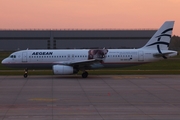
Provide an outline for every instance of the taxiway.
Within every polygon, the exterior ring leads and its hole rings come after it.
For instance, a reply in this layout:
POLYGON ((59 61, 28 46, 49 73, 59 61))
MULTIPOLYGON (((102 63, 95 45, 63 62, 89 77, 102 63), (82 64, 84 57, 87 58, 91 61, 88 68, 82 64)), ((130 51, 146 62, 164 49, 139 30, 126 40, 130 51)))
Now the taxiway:
POLYGON ((180 75, 122 75, 118 76, 118 75, 89 76, 89 78, 85 79, 75 75, 71 76, 57 76, 51 75, 49 76, 30 76, 26 79, 21 76, 0 76, 0 119, 3 120, 60 120, 58 119, 67 120, 76 120, 74 119, 83 120, 161 120, 180 120, 180 75))

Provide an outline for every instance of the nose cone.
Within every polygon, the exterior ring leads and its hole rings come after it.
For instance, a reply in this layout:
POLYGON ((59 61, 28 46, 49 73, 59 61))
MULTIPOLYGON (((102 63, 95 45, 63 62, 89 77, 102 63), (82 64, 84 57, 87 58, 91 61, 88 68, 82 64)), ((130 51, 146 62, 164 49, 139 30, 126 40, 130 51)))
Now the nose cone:
POLYGON ((1 64, 3 65, 7 64, 7 59, 6 58, 2 60, 1 64))

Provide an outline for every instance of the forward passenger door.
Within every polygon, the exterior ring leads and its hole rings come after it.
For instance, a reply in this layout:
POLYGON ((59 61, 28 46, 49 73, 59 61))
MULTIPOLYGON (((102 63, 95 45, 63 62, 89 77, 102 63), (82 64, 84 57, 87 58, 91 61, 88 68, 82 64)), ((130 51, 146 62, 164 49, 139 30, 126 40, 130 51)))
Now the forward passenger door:
POLYGON ((22 62, 27 62, 27 52, 22 52, 22 62))

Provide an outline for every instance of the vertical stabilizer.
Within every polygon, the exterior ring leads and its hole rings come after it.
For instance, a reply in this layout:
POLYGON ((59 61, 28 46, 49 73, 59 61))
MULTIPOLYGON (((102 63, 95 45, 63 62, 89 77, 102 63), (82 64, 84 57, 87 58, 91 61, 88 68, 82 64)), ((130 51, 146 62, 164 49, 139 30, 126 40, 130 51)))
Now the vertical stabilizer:
POLYGON ((172 32, 174 24, 174 21, 166 21, 160 28, 152 37, 146 44, 143 48, 142 46, 142 49, 156 49, 160 52, 158 53, 161 53, 161 50, 168 50, 170 41, 171 39, 172 32))

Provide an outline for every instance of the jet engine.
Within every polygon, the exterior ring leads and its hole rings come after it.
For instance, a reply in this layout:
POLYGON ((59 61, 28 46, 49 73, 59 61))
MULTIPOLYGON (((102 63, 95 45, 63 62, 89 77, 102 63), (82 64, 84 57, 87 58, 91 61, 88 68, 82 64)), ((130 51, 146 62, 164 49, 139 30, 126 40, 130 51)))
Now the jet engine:
POLYGON ((74 72, 74 70, 72 66, 60 65, 54 65, 53 67, 53 71, 55 75, 64 75, 73 74, 74 72))

